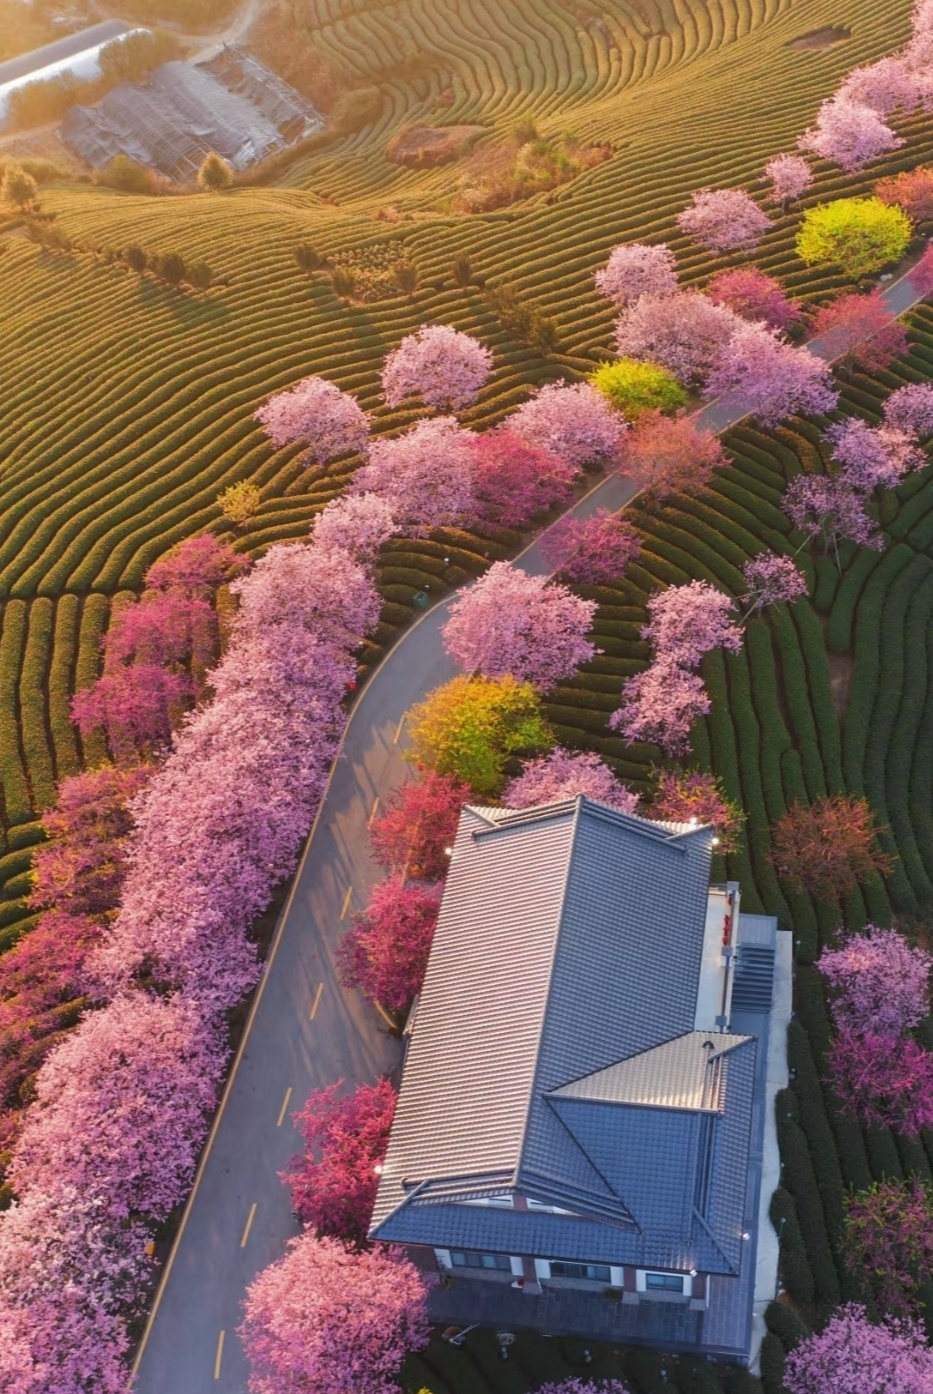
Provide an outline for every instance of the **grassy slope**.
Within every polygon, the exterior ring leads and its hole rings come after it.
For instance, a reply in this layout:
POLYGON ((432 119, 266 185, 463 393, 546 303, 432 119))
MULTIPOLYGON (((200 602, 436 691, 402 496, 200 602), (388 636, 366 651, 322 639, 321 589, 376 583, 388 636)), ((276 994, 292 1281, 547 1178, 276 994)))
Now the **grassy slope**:
MULTIPOLYGON (((208 260, 225 283, 201 301, 163 291, 86 255, 66 260, 11 239, 0 261, 4 314, 0 327, 0 780, 8 842, 1 860, 0 945, 19 929, 34 814, 83 756, 67 723, 68 693, 90 678, 110 605, 172 541, 218 522, 217 490, 240 477, 261 483, 266 501, 244 544, 251 550, 304 533, 312 510, 342 487, 344 470, 307 477, 289 452, 271 453, 250 418, 261 397, 311 371, 325 372, 375 408, 381 353, 424 319, 448 320, 491 341, 500 369, 467 424, 491 422, 543 377, 585 369, 608 350, 610 314, 592 291, 591 274, 613 241, 661 233, 675 245, 685 281, 703 280, 713 265, 672 233, 673 215, 699 184, 752 181, 766 157, 789 146, 843 69, 891 48, 905 35, 909 1, 851 4, 852 42, 826 53, 789 53, 786 40, 839 18, 830 2, 609 4, 603 12, 615 49, 557 5, 419 3, 331 4, 317 40, 384 90, 386 114, 377 129, 307 154, 275 189, 242 189, 218 198, 137 199, 79 187, 48 191, 43 200, 73 237, 117 248, 131 241, 208 260), (615 159, 553 194, 489 215, 458 219, 445 210, 452 170, 401 171, 383 159, 384 142, 402 120, 429 119, 439 93, 452 88, 455 102, 435 119, 506 127, 530 113, 546 133, 566 127, 618 146, 615 159), (300 239, 329 253, 391 240, 420 267, 418 299, 343 309, 324 278, 299 278, 290 255, 300 239), (511 279, 560 322, 561 351, 551 363, 502 335, 482 297, 449 284, 450 262, 465 251, 490 280, 511 279), (429 58, 409 80, 397 70, 419 48, 429 58), (419 218, 391 225, 374 217, 387 205, 419 218)), ((866 790, 888 821, 900 862, 888 886, 871 888, 847 907, 853 921, 926 904, 933 879, 930 829, 933 762, 915 737, 927 722, 926 648, 933 594, 927 550, 933 531, 933 491, 920 478, 885 518, 893 545, 884 557, 848 556, 841 585, 821 563, 815 603, 755 623, 742 656, 711 661, 707 676, 718 699, 697 744, 750 812, 748 846, 732 863, 746 897, 793 922, 809 960, 832 920, 804 899, 784 896, 767 865, 767 825, 790 800, 838 787, 866 790), (841 731, 830 699, 830 654, 838 672, 854 657, 853 696, 841 731)), ((623 748, 602 723, 642 652, 636 633, 649 585, 700 574, 735 588, 742 558, 787 528, 775 505, 787 476, 814 458, 816 431, 801 422, 769 435, 741 428, 730 439, 736 462, 702 501, 642 517, 647 555, 621 588, 600 595, 601 658, 555 699, 553 714, 567 738, 602 748, 635 783, 647 778, 652 751, 623 748)), ((826 1026, 818 989, 804 969, 796 1050, 803 1133, 789 1119, 785 1148, 798 1148, 789 1171, 821 1300, 847 1289, 836 1234, 842 1183, 929 1164, 923 1145, 899 1148, 889 1136, 865 1138, 828 1109, 815 1074, 826 1026)), ((455 534, 429 543, 398 543, 382 577, 388 599, 379 644, 405 622, 415 587, 453 582, 482 565, 491 540, 455 534)), ((793 217, 779 221, 758 259, 808 296, 833 284, 808 275, 792 254, 793 217)), ((933 315, 916 316, 916 350, 886 386, 933 365, 933 315)), ((878 387, 858 381, 847 392, 853 410, 877 411, 878 387)), ((908 160, 933 153, 933 122, 917 122, 908 160)), ((491 1389, 521 1388, 484 1359, 491 1389)), ((828 174, 813 196, 824 198, 844 182, 828 174)), ((399 427, 405 415, 380 412, 378 429, 399 427)))

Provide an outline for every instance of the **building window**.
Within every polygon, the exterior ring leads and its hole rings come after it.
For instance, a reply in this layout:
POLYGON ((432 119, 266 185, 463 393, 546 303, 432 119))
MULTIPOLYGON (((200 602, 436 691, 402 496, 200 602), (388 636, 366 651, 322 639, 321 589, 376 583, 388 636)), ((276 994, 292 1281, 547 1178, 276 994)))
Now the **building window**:
POLYGON ((551 1261, 550 1268, 551 1277, 598 1281, 609 1283, 611 1279, 611 1271, 609 1265, 551 1261))
POLYGON ((645 1274, 645 1290, 653 1290, 674 1291, 683 1294, 683 1276, 678 1274, 656 1273, 649 1272, 645 1274))
POLYGON ((451 1262, 452 1266, 511 1272, 511 1264, 509 1256, 498 1254, 451 1250, 451 1262))

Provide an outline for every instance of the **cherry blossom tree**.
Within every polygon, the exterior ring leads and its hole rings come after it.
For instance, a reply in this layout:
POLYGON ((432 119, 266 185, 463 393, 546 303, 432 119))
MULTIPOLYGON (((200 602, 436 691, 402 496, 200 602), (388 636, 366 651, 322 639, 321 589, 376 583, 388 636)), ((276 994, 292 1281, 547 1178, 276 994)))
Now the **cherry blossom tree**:
POLYGON ((493 359, 491 351, 476 339, 447 325, 422 325, 418 331, 403 338, 400 345, 387 355, 381 377, 385 402, 391 407, 399 406, 406 398, 417 397, 428 407, 456 410, 473 402, 491 372, 493 359))
POLYGON ((282 1389, 299 1388, 306 1394, 334 1394, 337 1390, 361 1394, 401 1394, 397 1378, 405 1357, 427 1345, 426 1284, 410 1261, 380 1249, 355 1253, 332 1239, 319 1239, 308 1233, 290 1241, 284 1258, 262 1271, 249 1287, 244 1304, 245 1318, 240 1330, 250 1364, 249 1394, 282 1394, 282 1389))
POLYGON ((771 159, 765 166, 764 175, 771 183, 769 201, 784 205, 797 199, 811 187, 813 180, 812 172, 807 161, 800 156, 783 153, 771 159))
POLYGON ((170 735, 173 709, 189 703, 194 694, 194 683, 186 673, 169 671, 158 665, 138 663, 128 666, 120 665, 103 674, 93 685, 74 694, 71 705, 72 717, 84 737, 102 728, 106 733, 109 747, 119 761, 134 761, 153 746, 166 741, 170 735))
POLYGON ((835 100, 868 107, 883 117, 898 110, 910 114, 921 102, 922 90, 916 76, 898 56, 887 56, 873 64, 851 69, 841 83, 835 95, 835 100))
POLYGON ((830 987, 830 1009, 837 1028, 860 1032, 901 1035, 924 1019, 930 1011, 930 975, 933 959, 925 950, 911 945, 895 930, 868 925, 863 933, 841 934, 836 947, 824 949, 816 965, 830 987))
POLYGON ((330 501, 314 519, 311 526, 311 540, 319 550, 335 549, 347 553, 358 561, 369 562, 374 560, 381 546, 395 532, 395 521, 390 504, 377 494, 363 492, 343 495, 330 501))
POLYGON ((568 384, 560 380, 544 386, 506 418, 508 427, 532 445, 550 452, 565 460, 576 469, 589 465, 612 465, 618 461, 627 423, 620 413, 612 409, 603 396, 588 383, 568 384))
POLYGON ((860 797, 836 795, 817 799, 809 808, 796 802, 774 824, 771 831, 773 861, 776 871, 796 889, 808 891, 821 900, 828 902, 843 898, 858 885, 860 879, 890 872, 892 860, 876 843, 881 830, 867 800, 860 797))
POLYGON ((878 181, 874 187, 874 192, 885 204, 899 206, 913 221, 922 222, 933 219, 933 167, 921 166, 878 181))
POLYGON ((687 385, 698 385, 709 374, 724 352, 740 321, 734 313, 722 305, 715 305, 706 297, 695 292, 681 291, 671 295, 642 297, 625 309, 615 324, 615 344, 617 355, 649 360, 661 364, 687 385))
POLYGON ((428 881, 444 879, 448 866, 447 853, 454 839, 463 807, 472 797, 469 785, 451 776, 427 771, 396 790, 370 828, 370 839, 375 857, 386 870, 399 872, 407 868, 410 875, 428 881))
POLYGON ((857 1275, 867 1280, 878 1310, 889 1316, 911 1316, 918 1310, 917 1288, 933 1266, 933 1198, 918 1177, 907 1179, 886 1179, 846 1198, 845 1235, 846 1265, 857 1275))
POLYGON ((572 581, 595 585, 608 584, 619 581, 627 565, 641 554, 642 540, 634 527, 624 516, 601 509, 587 518, 564 517, 546 531, 541 540, 541 548, 548 565, 572 581))
POLYGON ((249 558, 238 553, 228 544, 220 541, 210 534, 198 534, 177 544, 150 566, 145 577, 146 589, 164 592, 178 590, 193 599, 210 599, 218 586, 249 570, 249 558))
POLYGON ((441 887, 406 883, 402 875, 395 875, 377 884, 372 891, 366 911, 355 918, 353 926, 341 943, 338 958, 338 970, 343 987, 360 989, 366 997, 392 1012, 400 1012, 407 1008, 420 989, 423 981, 440 904, 441 887))
POLYGON ((416 535, 426 530, 463 523, 474 514, 476 506, 473 490, 473 433, 462 428, 452 416, 444 416, 419 421, 410 430, 399 436, 378 438, 372 442, 367 463, 354 474, 351 489, 354 493, 370 492, 383 499, 399 526, 416 535))
POLYGON ((620 731, 626 742, 653 742, 670 755, 684 754, 690 747, 690 731, 696 719, 709 711, 711 703, 701 677, 668 660, 654 662, 642 672, 626 680, 622 690, 622 704, 608 719, 610 729, 620 731))
POLYGON ((933 290, 933 245, 928 245, 919 259, 908 273, 908 278, 916 293, 924 298, 928 298, 933 290))
POLYGON ((477 581, 463 591, 451 604, 449 616, 441 631, 446 651, 463 671, 497 679, 508 674, 547 691, 598 652, 585 636, 594 618, 597 602, 584 600, 559 583, 528 574, 508 562, 497 562, 477 581))
POLYGON ((884 422, 887 427, 918 439, 933 436, 933 385, 926 383, 913 383, 897 389, 887 398, 883 405, 884 422))
POLYGON ((118 1222, 135 1213, 163 1219, 187 1192, 207 1128, 206 1114, 216 1101, 216 1088, 224 1057, 219 1032, 208 1028, 195 1007, 181 998, 157 999, 136 992, 88 1015, 79 1028, 51 1052, 38 1074, 35 1099, 15 1148, 9 1174, 21 1198, 35 1190, 49 1194, 62 1185, 97 1199, 103 1213, 118 1222))
POLYGON ((798 413, 826 413, 835 406, 839 393, 832 387, 829 366, 805 348, 794 347, 764 325, 742 322, 727 346, 707 373, 706 390, 709 395, 721 398, 726 404, 758 418, 764 424, 773 426, 788 416, 798 413))
POLYGON ((661 296, 674 293, 678 289, 676 266, 674 255, 666 244, 648 245, 635 243, 618 245, 612 249, 606 266, 595 273, 596 289, 608 298, 620 310, 644 295, 661 296))
POLYGON ((922 1329, 918 1323, 890 1318, 878 1324, 871 1323, 863 1305, 848 1303, 836 1310, 823 1330, 801 1341, 787 1356, 783 1379, 790 1394, 920 1394, 933 1387, 933 1351, 926 1344, 922 1329))
POLYGON ((715 435, 697 426, 690 417, 666 417, 659 413, 647 413, 635 424, 626 442, 624 469, 635 481, 647 498, 657 502, 673 493, 698 494, 709 485, 716 471, 728 463, 722 444, 715 435))
POLYGON ((827 1079, 837 1096, 843 1109, 866 1127, 887 1127, 911 1138, 933 1125, 933 1052, 926 1050, 911 1037, 897 1037, 890 1034, 856 1032, 846 1029, 838 1033, 826 1057, 827 1079))
POLYGON ((681 231, 709 251, 716 254, 737 250, 751 251, 772 226, 771 221, 744 190, 736 189, 713 190, 703 189, 692 194, 692 204, 678 215, 677 224, 681 231))
POLYGON ((557 745, 548 755, 526 762, 520 774, 509 781, 502 794, 502 802, 506 807, 520 809, 566 800, 581 795, 627 813, 635 812, 639 801, 637 795, 619 780, 594 751, 571 751, 557 745))
POLYGON ((477 522, 487 526, 515 528, 524 527, 538 514, 565 504, 570 496, 577 470, 570 462, 549 450, 533 445, 506 424, 478 434, 473 438, 473 490, 476 503, 475 514, 477 522))
POLYGON ((799 147, 843 168, 848 173, 856 172, 879 157, 901 147, 905 141, 897 137, 878 112, 868 105, 838 95, 822 103, 815 128, 808 129, 798 140, 799 147))
POLYGON ((764 551, 743 565, 743 574, 747 589, 741 600, 748 607, 742 619, 746 620, 755 612, 772 604, 792 601, 807 593, 807 579, 790 557, 764 551))
POLYGON ((184 665, 194 661, 202 665, 211 659, 216 641, 216 616, 207 600, 191 598, 179 588, 145 591, 140 600, 116 609, 102 643, 106 667, 127 663, 161 666, 172 664, 184 665))
POLYGON ((698 770, 669 769, 657 772, 655 789, 646 816, 659 821, 683 823, 695 822, 700 825, 712 825, 716 832, 719 853, 724 854, 737 850, 745 816, 738 804, 727 798, 715 776, 698 770))
POLYGON ((821 538, 824 550, 833 549, 839 567, 838 542, 846 539, 858 545, 880 549, 884 544, 865 508, 863 496, 840 478, 802 474, 792 478, 785 491, 782 507, 796 528, 806 535, 807 540, 821 538))
POLYGON ((294 1120, 304 1139, 305 1151, 291 1159, 289 1171, 280 1177, 291 1188, 293 1212, 319 1235, 340 1239, 349 1244, 360 1245, 364 1242, 372 1213, 396 1103, 396 1092, 387 1079, 372 1085, 361 1085, 348 1094, 341 1095, 342 1080, 328 1087, 313 1091, 294 1120))
POLYGON ((352 395, 344 392, 333 383, 318 376, 312 376, 302 380, 294 387, 273 396, 256 411, 255 418, 264 428, 273 445, 278 448, 297 443, 305 444, 303 459, 323 464, 346 453, 365 450, 369 437, 369 418, 352 395))
POLYGON ((749 265, 721 271, 711 279, 707 288, 707 295, 714 304, 724 305, 745 320, 763 322, 771 329, 786 332, 801 320, 801 312, 798 306, 788 299, 779 280, 762 272, 757 266, 749 265))
POLYGON ((623 1381, 616 1379, 589 1379, 578 1377, 572 1377, 557 1383, 549 1383, 539 1387, 537 1394, 630 1394, 629 1388, 623 1381))
POLYGON ((825 435, 832 448, 832 458, 839 467, 839 477, 844 485, 866 495, 878 487, 895 488, 905 474, 926 465, 926 456, 911 436, 887 426, 871 427, 861 418, 850 417, 829 426, 825 435))
POLYGON ((873 375, 888 367, 893 360, 907 352, 909 344, 905 327, 894 319, 880 291, 875 290, 867 294, 850 294, 837 297, 817 313, 813 326, 815 335, 825 347, 827 357, 837 361, 849 371, 857 367, 873 375))
POLYGON ((720 646, 735 652, 741 647, 743 629, 732 622, 733 599, 707 582, 696 580, 683 585, 670 586, 653 594, 648 601, 650 623, 641 629, 641 635, 653 645, 657 659, 687 669, 696 669, 706 653, 720 646))

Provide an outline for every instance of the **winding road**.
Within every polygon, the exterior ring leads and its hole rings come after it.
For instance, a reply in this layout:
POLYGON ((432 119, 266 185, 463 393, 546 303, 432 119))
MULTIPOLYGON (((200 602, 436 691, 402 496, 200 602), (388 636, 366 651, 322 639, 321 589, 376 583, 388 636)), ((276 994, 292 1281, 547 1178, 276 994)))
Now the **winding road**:
MULTIPOLYGON (((367 827, 379 806, 407 778, 403 726, 405 712, 430 689, 454 676, 455 668, 444 652, 440 634, 452 596, 424 614, 399 640, 364 686, 350 716, 339 755, 282 915, 250 1016, 134 1366, 136 1394, 247 1394, 247 1367, 237 1332, 245 1289, 257 1272, 282 1255, 287 1240, 299 1231, 278 1175, 301 1144, 290 1117, 312 1090, 342 1078, 350 1085, 367 1082, 396 1068, 400 1049, 377 1012, 338 985, 334 956, 351 914, 363 908, 378 873, 368 854, 367 827)), ((615 475, 604 480, 574 505, 573 514, 586 517, 597 509, 620 510, 636 493, 632 481, 615 475)), ((712 401, 697 412, 697 423, 720 433, 743 415, 712 401)), ((893 316, 919 301, 907 273, 883 291, 893 316)), ((530 574, 547 574, 538 539, 515 562, 530 574)), ((812 340, 810 350, 826 358, 825 345, 812 340)))

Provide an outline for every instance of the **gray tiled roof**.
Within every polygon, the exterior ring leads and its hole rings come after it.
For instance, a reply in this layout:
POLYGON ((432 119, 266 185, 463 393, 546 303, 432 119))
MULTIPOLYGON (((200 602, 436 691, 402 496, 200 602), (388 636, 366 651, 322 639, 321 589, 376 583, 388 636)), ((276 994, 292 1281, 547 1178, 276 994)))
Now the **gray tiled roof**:
POLYGON ((459 828, 373 1219, 373 1236, 402 1242, 487 1248, 547 1256, 732 1271, 735 1260, 718 1229, 737 1230, 713 1184, 704 1223, 693 1214, 698 1156, 728 1148, 727 1170, 747 1157, 749 1116, 744 1095, 745 1057, 754 1065, 754 1041, 693 1030, 707 898, 712 829, 654 824, 580 798, 530 811, 465 808, 459 828), (513 1190, 574 1212, 574 1217, 452 1202, 513 1190), (724 1131, 723 1119, 736 1111, 745 1118, 724 1131), (713 1120, 705 1143, 702 1117, 713 1120))

